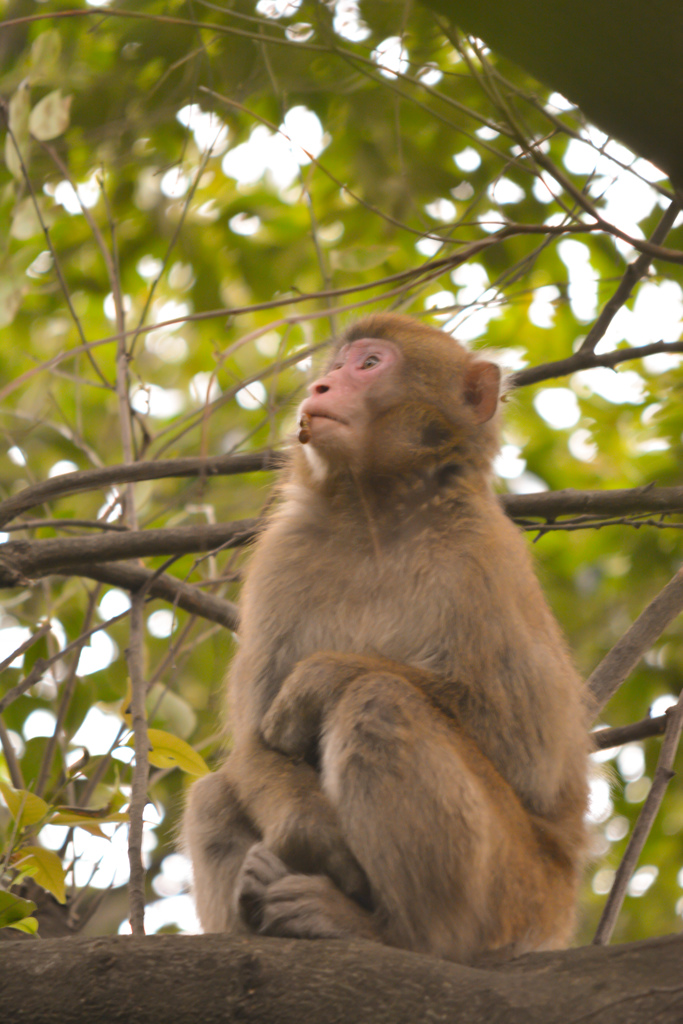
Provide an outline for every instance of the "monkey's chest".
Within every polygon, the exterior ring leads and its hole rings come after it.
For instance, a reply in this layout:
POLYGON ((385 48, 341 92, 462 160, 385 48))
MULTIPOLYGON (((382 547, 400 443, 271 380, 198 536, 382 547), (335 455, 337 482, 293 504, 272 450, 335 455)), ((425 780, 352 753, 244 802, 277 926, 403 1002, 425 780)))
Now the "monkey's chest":
POLYGON ((439 579, 440 569, 431 562, 411 557, 411 552, 394 552, 383 557, 350 548, 341 557, 337 549, 334 555, 319 551, 316 561, 305 561, 300 568, 294 594, 282 595, 283 624, 294 648, 290 654, 295 661, 321 650, 330 650, 381 655, 423 667, 434 667, 442 658, 450 610, 445 599, 446 590, 439 579))

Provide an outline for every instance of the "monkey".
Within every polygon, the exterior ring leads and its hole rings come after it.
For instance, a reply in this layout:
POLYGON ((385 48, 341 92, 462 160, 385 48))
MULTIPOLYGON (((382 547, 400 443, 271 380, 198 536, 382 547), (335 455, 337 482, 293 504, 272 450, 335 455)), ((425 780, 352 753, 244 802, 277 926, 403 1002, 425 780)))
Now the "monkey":
POLYGON ((438 329, 397 314, 374 314, 356 323, 336 342, 330 362, 300 406, 298 442, 291 452, 278 503, 254 546, 241 597, 241 633, 228 684, 234 746, 223 766, 192 785, 184 825, 185 844, 193 863, 195 900, 203 930, 309 938, 361 938, 460 962, 563 946, 573 933, 577 889, 586 842, 588 728, 584 688, 535 575, 526 544, 492 490, 492 462, 499 448, 500 369, 438 329))

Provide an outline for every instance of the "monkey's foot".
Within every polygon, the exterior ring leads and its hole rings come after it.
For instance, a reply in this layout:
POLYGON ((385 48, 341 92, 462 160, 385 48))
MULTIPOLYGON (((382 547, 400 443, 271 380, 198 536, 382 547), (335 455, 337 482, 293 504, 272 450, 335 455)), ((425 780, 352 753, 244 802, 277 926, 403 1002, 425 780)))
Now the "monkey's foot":
POLYGON ((243 862, 235 884, 235 897, 239 914, 243 921, 254 931, 258 931, 261 926, 267 888, 274 882, 288 875, 289 869, 264 843, 260 842, 253 845, 248 851, 243 862))

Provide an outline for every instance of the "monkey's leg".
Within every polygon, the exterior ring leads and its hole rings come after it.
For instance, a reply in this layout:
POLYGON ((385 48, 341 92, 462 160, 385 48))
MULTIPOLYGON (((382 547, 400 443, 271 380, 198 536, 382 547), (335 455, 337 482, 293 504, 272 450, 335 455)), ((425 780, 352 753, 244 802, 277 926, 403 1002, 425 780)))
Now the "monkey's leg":
POLYGON ((323 724, 321 742, 321 786, 336 809, 345 840, 368 876, 378 924, 387 943, 464 961, 484 950, 524 943, 538 945, 533 929, 543 927, 543 903, 554 899, 530 821, 513 792, 471 740, 404 679, 389 673, 361 676, 350 684, 323 724))
POLYGON ((192 860, 194 880, 194 893, 198 916, 204 932, 245 931, 235 892, 237 879, 247 852, 260 838, 244 813, 229 777, 230 759, 220 771, 203 777, 192 786, 183 822, 182 844, 192 860))
POLYGON ((345 842, 334 809, 320 788, 319 775, 311 766, 300 759, 294 760, 266 747, 259 736, 242 736, 230 756, 228 764, 240 805, 248 811, 249 818, 265 843, 292 871, 328 874, 344 892, 362 901, 369 899, 367 879, 345 842))

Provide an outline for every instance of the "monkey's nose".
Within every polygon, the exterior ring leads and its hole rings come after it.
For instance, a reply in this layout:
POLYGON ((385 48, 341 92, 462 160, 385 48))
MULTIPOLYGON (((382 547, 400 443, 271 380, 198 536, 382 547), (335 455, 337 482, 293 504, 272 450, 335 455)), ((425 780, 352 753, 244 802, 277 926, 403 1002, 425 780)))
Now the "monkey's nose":
POLYGON ((322 382, 314 382, 309 389, 312 394, 323 394, 329 391, 329 385, 322 382))

